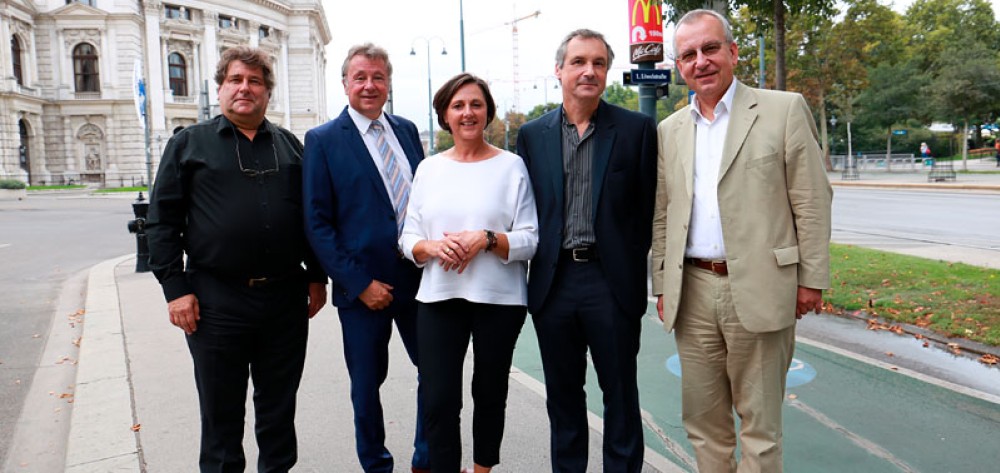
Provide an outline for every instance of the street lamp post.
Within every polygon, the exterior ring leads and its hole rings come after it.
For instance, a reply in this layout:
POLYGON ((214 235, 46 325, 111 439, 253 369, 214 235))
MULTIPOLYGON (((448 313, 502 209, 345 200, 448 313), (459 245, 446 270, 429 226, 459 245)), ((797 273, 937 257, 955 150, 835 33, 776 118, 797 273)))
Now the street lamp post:
MULTIPOLYGON (((539 77, 543 80, 544 98, 544 105, 547 106, 549 102, 548 101, 548 92, 549 88, 547 86, 547 81, 551 78, 555 78, 548 76, 543 76, 539 77)), ((559 84, 558 79, 552 89, 559 89, 559 84)), ((537 84, 532 85, 534 89, 538 89, 537 84)))
POLYGON ((416 56, 415 44, 419 41, 423 41, 426 47, 427 65, 427 80, 428 102, 428 155, 434 154, 434 137, 433 114, 432 97, 431 80, 432 74, 431 70, 430 49, 430 42, 435 39, 441 43, 442 47, 441 55, 447 55, 447 51, 445 47, 444 42, 441 38, 435 36, 430 38, 420 37, 415 38, 411 44, 410 56, 416 56))

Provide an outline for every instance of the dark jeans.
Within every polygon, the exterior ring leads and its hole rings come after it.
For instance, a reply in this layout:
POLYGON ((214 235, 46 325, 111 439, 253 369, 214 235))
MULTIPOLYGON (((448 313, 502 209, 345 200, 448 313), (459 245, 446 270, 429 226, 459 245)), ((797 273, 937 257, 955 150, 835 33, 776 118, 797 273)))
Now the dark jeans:
POLYGON ((242 445, 248 376, 253 379, 256 439, 259 447, 258 472, 287 472, 297 462, 297 446, 294 422, 297 391, 303 370, 308 332, 307 283, 302 277, 261 288, 240 287, 233 281, 218 279, 204 272, 188 274, 199 302, 200 316, 196 331, 186 338, 192 356, 201 412, 201 448, 199 463, 201 472, 244 472, 246 462, 242 445))
POLYGON ((589 432, 585 389, 588 350, 603 394, 604 408, 604 439, 603 450, 604 472, 638 473, 642 467, 644 446, 638 397, 636 358, 640 347, 641 314, 624 314, 615 301, 599 261, 577 263, 561 257, 546 303, 538 313, 532 314, 541 354, 547 394, 547 407, 551 428, 551 459, 553 472, 587 472, 589 432))
POLYGON ((455 473, 461 469, 461 451, 460 414, 462 407, 463 377, 463 365, 471 336, 474 354, 472 388, 473 408, 473 459, 476 464, 491 467, 499 463, 500 448, 504 429, 509 375, 514 348, 526 317, 526 307, 475 303, 462 299, 454 299, 446 301, 418 304, 418 324, 420 371, 426 401, 425 416, 432 472, 455 473))

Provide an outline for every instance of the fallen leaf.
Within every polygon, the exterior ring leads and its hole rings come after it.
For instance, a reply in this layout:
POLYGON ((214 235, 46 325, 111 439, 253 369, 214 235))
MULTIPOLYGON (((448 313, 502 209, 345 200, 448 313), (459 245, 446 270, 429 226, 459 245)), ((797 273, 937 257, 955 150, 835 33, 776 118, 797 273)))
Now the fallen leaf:
POLYGON ((996 365, 1000 360, 997 356, 988 353, 981 356, 978 361, 985 364, 990 365, 996 365))
POLYGON ((892 366, 888 369, 895 371, 898 371, 898 367, 894 366, 892 366))
POLYGON ((795 394, 789 394, 788 397, 788 399, 794 400, 797 399, 798 396, 795 394))
POLYGON ((929 347, 929 342, 925 341, 926 342, 923 342, 922 346, 925 348, 929 347))
POLYGON ((134 432, 138 432, 141 428, 141 424, 137 424, 139 423, 132 425, 131 430, 134 432))
POLYGON ((892 352, 885 352, 885 355, 891 357, 895 356, 894 355, 894 353, 892 352))
POLYGON ((75 314, 77 315, 81 315, 85 314, 85 310, 83 309, 78 309, 75 314))

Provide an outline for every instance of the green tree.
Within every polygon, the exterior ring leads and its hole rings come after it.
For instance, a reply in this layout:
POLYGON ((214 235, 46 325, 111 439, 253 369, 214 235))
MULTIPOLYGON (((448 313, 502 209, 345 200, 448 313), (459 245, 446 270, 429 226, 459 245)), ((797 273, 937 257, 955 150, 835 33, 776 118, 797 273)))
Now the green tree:
MULTIPOLYGON (((787 73, 785 63, 786 58, 785 25, 787 15, 805 13, 809 14, 833 16, 835 0, 725 0, 729 11, 733 11, 745 6, 749 15, 749 19, 757 25, 760 32, 767 31, 773 31, 775 58, 774 88, 778 90, 785 90, 787 73)), ((707 2, 703 0, 673 0, 667 7, 668 17, 675 22, 686 12, 698 8, 704 8, 707 2)))
POLYGON ((921 107, 921 96, 919 92, 926 86, 929 79, 926 74, 922 74, 916 61, 895 64, 883 63, 869 70, 868 76, 869 86, 857 97, 863 123, 883 129, 885 133, 887 166, 891 166, 890 158, 892 147, 892 130, 895 125, 905 122, 907 118, 917 115, 921 107))
POLYGON ((959 47, 944 50, 938 60, 940 68, 937 74, 924 90, 929 97, 934 116, 956 125, 956 129, 961 130, 962 138, 963 161, 967 158, 965 134, 971 124, 977 126, 973 138, 977 147, 981 145, 980 125, 993 120, 1000 101, 1000 70, 997 53, 993 50, 988 49, 984 43, 973 42, 959 47))
POLYGON ((606 87, 604 94, 604 100, 609 103, 631 110, 638 110, 638 93, 630 88, 624 86, 617 82, 613 82, 606 87))
POLYGON ((549 111, 554 110, 560 107, 560 103, 554 103, 550 102, 550 103, 536 105, 526 116, 526 121, 530 121, 540 117, 549 111))

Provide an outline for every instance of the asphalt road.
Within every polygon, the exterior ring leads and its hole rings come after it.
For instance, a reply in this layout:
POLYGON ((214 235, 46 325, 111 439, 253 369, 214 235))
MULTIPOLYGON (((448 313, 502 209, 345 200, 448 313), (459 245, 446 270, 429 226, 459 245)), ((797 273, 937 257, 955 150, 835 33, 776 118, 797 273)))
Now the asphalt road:
MULTIPOLYGON (((93 198, 81 194, 33 195, 24 201, 0 201, 0 259, 3 263, 0 273, 0 285, 3 289, 3 301, 0 305, 0 466, 9 450, 14 428, 34 376, 40 366, 55 366, 60 360, 42 360, 42 353, 54 321, 64 324, 73 311, 64 314, 56 312, 60 292, 66 282, 73 280, 80 284, 78 273, 101 261, 135 251, 134 237, 127 233, 126 222, 132 218, 131 197, 93 198)), ((83 307, 83 296, 77 289, 78 301, 68 301, 67 307, 83 307)))
POLYGON ((833 205, 833 241, 929 258, 949 260, 1000 269, 1000 197, 995 193, 941 192, 867 189, 838 187, 835 191, 833 205))

